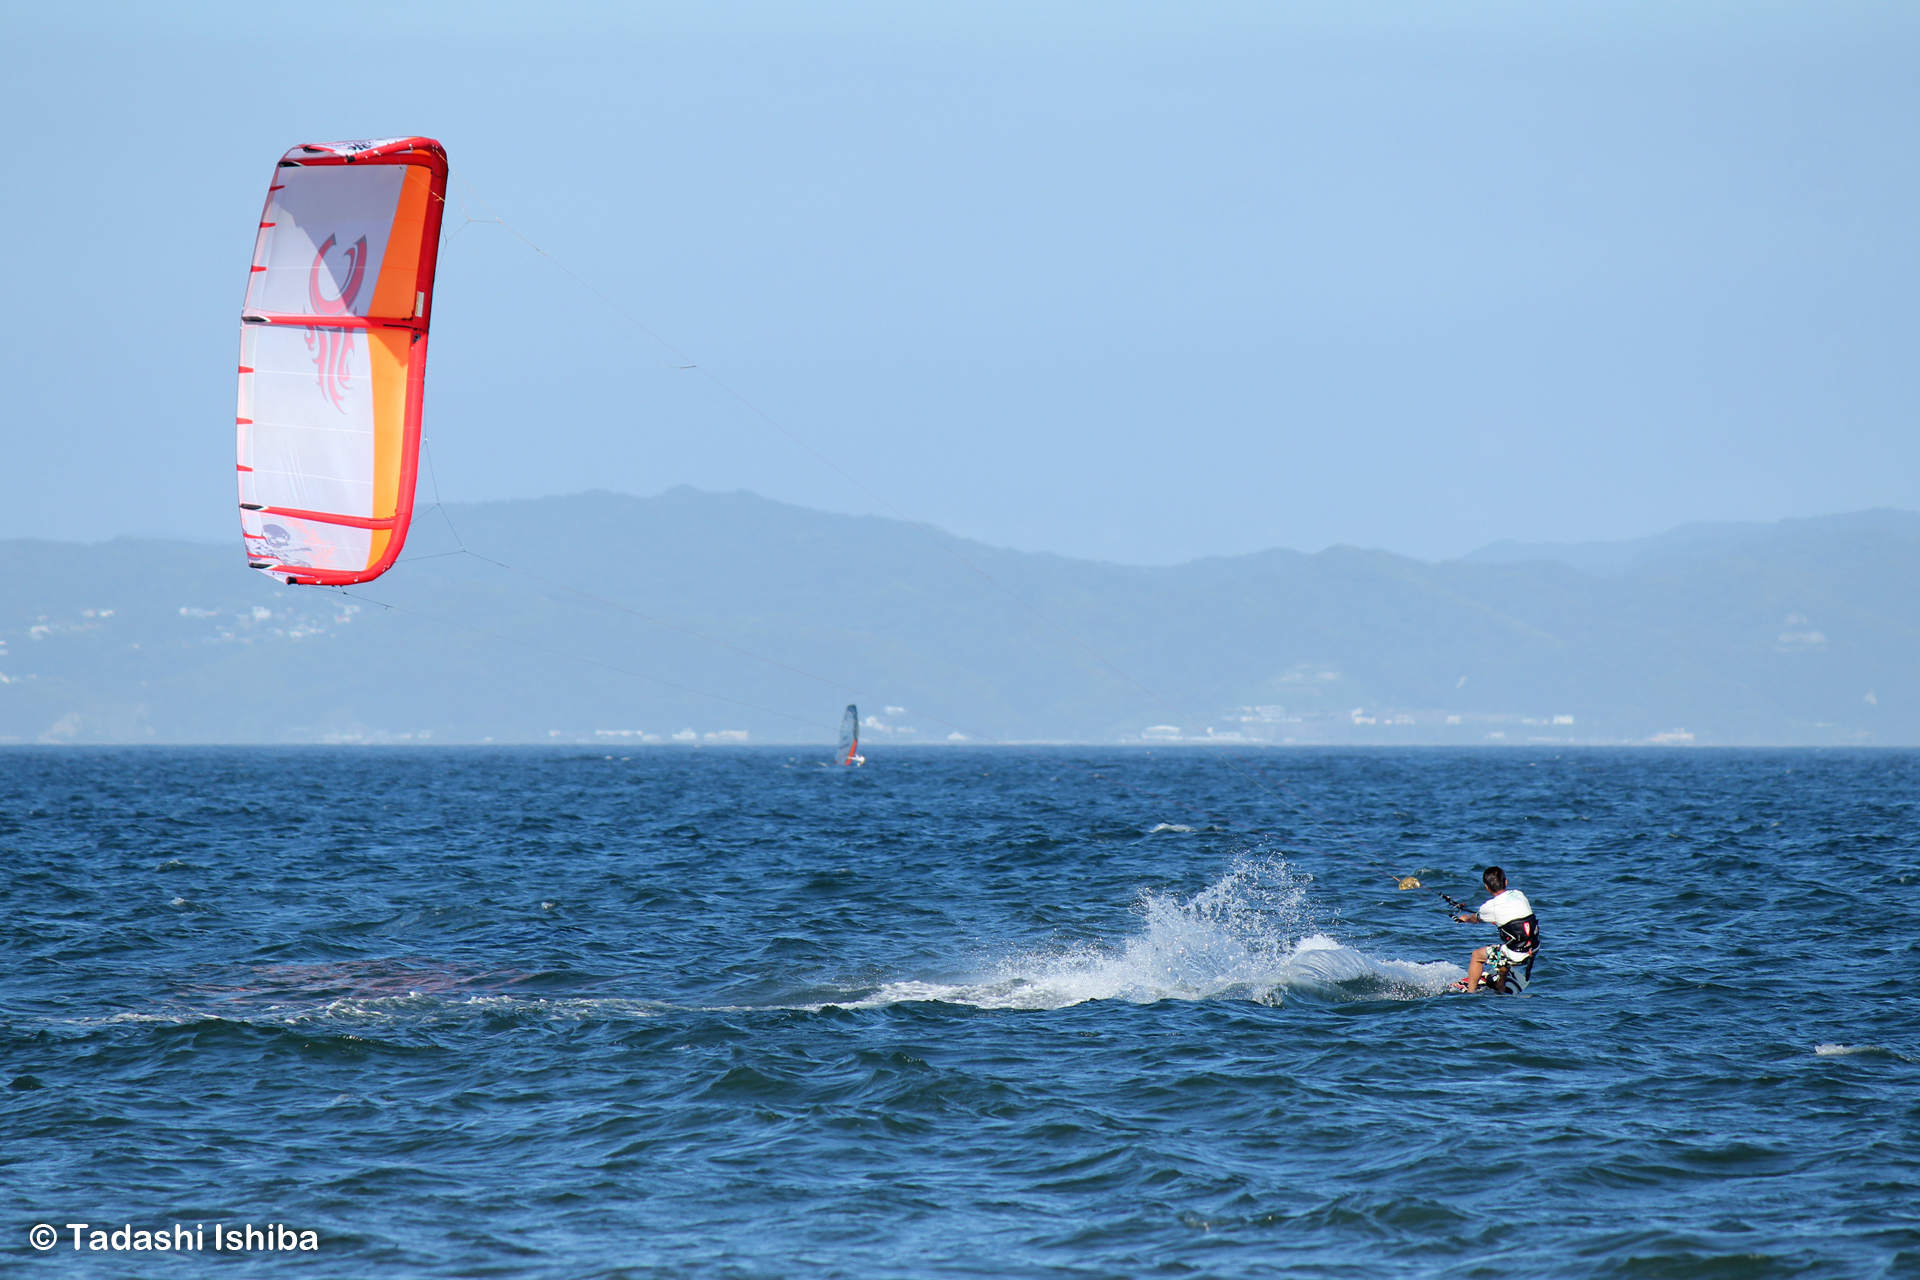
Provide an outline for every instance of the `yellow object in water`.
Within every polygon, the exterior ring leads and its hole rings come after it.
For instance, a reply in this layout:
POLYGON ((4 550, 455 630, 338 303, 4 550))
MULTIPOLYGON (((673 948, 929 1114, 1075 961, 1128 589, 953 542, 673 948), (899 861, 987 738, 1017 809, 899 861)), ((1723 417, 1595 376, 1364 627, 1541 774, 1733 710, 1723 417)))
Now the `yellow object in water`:
POLYGON ((1417 889, 1423 887, 1421 883, 1416 877, 1410 876, 1398 879, 1398 889, 1405 890, 1417 889))

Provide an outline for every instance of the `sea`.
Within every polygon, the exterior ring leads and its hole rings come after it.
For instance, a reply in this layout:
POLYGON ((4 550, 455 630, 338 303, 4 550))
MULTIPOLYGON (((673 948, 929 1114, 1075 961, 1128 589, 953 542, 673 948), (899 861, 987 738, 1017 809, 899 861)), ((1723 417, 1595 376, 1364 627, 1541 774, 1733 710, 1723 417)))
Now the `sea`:
POLYGON ((865 768, 830 768, 824 748, 12 748, 0 753, 0 1191, 0 1269, 22 1276, 685 1277, 1920 1277, 1920 753, 1893 750, 1029 748, 874 749, 865 768), (1492 929, 1452 921, 1443 894, 1477 905, 1487 864, 1499 864, 1537 908, 1544 944, 1524 995, 1446 994, 1492 929))

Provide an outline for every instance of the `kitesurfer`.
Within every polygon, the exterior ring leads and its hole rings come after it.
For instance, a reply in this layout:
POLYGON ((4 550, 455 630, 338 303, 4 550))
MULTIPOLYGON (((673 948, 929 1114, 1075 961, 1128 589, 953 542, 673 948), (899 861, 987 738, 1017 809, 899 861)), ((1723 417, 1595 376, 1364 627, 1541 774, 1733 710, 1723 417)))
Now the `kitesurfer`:
POLYGON ((1455 991, 1474 992, 1480 988, 1483 972, 1487 973, 1486 986, 1502 995, 1522 991, 1530 980, 1532 963, 1540 942, 1538 921, 1526 896, 1517 889, 1509 888, 1503 869, 1493 865, 1483 871, 1483 885, 1492 896, 1475 911, 1454 916, 1459 923, 1488 923, 1500 929, 1500 941, 1472 952, 1466 978, 1452 987, 1455 991))

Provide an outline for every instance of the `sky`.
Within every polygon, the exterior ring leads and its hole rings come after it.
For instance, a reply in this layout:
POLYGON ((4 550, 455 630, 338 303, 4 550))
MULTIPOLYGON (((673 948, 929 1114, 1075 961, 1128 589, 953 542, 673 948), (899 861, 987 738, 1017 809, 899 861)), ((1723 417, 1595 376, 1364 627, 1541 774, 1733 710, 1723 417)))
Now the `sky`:
POLYGON ((1920 8, 1910 4, 1467 2, 1312 4, 360 4, 265 6, 211 0, 193 6, 12 4, 0 20, 0 104, 13 136, 0 220, 10 259, 0 325, 0 536, 96 540, 134 531, 236 541, 231 434, 237 319, 259 206, 278 155, 299 142, 425 133, 448 148, 455 196, 440 264, 426 402, 427 500, 470 501, 606 490, 741 489, 820 509, 902 515, 1000 545, 1134 563, 1348 543, 1443 559, 1495 540, 1568 541, 1640 537, 1688 520, 1760 520, 1920 503, 1916 368, 1920 8))

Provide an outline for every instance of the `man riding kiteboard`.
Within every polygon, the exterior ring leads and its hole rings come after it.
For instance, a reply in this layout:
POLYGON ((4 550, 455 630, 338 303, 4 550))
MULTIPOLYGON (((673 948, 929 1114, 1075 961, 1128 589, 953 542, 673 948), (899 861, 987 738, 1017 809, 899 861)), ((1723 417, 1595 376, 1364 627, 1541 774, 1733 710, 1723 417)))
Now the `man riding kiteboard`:
POLYGON ((1494 925, 1500 930, 1500 942, 1477 949, 1471 955, 1466 978, 1452 985, 1455 992, 1475 992, 1481 989, 1483 973, 1487 974, 1484 985, 1499 994, 1517 994, 1527 987, 1540 938, 1538 921, 1525 894, 1508 887, 1504 870, 1494 865, 1483 872, 1483 883, 1492 897, 1476 910, 1454 916, 1461 923, 1485 923, 1494 925))

